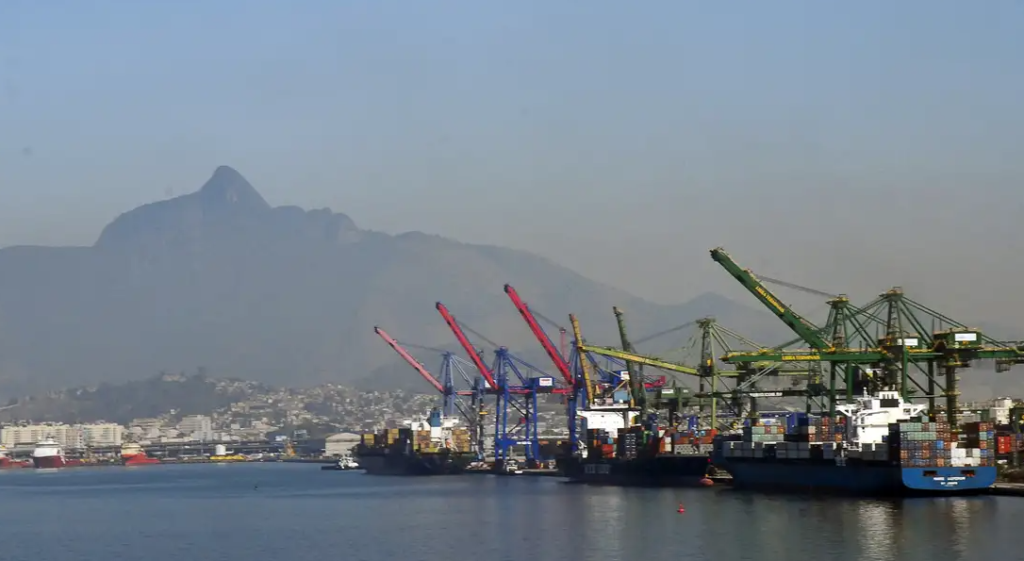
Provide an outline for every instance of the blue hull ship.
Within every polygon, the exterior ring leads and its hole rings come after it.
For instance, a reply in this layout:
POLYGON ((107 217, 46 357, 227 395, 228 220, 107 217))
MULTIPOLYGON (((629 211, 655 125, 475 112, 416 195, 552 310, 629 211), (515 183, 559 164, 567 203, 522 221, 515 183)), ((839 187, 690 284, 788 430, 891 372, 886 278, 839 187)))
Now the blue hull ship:
POLYGON ((762 426, 745 428, 742 437, 720 437, 715 441, 712 459, 715 466, 732 474, 734 487, 777 492, 815 492, 878 496, 981 494, 994 486, 998 472, 991 451, 995 448, 994 435, 988 423, 971 423, 963 427, 963 440, 949 423, 930 420, 922 414, 924 407, 903 400, 898 392, 886 389, 876 396, 866 395, 835 409, 844 419, 800 417, 796 425, 782 432, 779 427, 762 426))
POLYGON ((997 467, 935 467, 921 468, 851 462, 846 465, 838 465, 834 462, 807 460, 773 461, 766 459, 718 458, 714 460, 715 465, 724 469, 733 475, 733 487, 762 491, 810 493, 830 493, 872 496, 899 496, 977 494, 985 492, 996 482, 997 467))

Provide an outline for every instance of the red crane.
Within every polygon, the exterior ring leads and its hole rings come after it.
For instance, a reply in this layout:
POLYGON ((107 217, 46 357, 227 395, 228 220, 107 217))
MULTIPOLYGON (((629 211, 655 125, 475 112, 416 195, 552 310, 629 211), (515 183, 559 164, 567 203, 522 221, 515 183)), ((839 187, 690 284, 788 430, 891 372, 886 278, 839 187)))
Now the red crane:
POLYGON ((574 377, 570 367, 536 319, 526 303, 519 296, 513 287, 509 284, 504 284, 504 290, 524 319, 533 333, 544 349, 570 388, 574 386, 574 377))
POLYGON ((492 371, 484 362, 459 325, 455 318, 441 302, 436 302, 436 308, 440 313, 460 344, 467 353, 472 361, 487 383, 489 388, 496 391, 498 388, 492 371))
MULTIPOLYGON (((379 327, 374 327, 374 331, 424 378, 430 384, 443 394, 445 390, 444 386, 420 363, 409 353, 393 338, 385 331, 379 327)), ((461 395, 463 392, 457 392, 461 395)), ((473 392, 467 392, 468 395, 473 392)))

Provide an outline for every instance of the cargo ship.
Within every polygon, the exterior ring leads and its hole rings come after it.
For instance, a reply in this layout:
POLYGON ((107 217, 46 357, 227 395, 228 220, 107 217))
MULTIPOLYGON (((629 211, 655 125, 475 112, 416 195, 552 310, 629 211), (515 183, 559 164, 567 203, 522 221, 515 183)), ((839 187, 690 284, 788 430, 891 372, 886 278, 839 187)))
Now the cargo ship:
POLYGON ((138 443, 127 443, 122 445, 121 450, 121 455, 122 463, 126 466, 162 464, 161 459, 149 457, 138 443))
POLYGON ((424 421, 406 421, 406 427, 387 429, 377 433, 364 434, 361 441, 354 450, 354 456, 365 473, 373 475, 451 475, 463 473, 470 464, 478 459, 478 453, 472 449, 469 429, 457 427, 458 420, 444 417, 439 409, 434 409, 424 421))
POLYGON ((81 460, 69 459, 65 457, 63 447, 56 441, 52 438, 48 438, 38 443, 31 454, 32 461, 35 468, 59 468, 77 466, 82 465, 81 460))
POLYGON ((684 487, 706 485, 711 461, 710 455, 713 445, 714 431, 661 429, 636 426, 611 428, 617 423, 624 424, 625 418, 622 413, 590 411, 586 418, 588 426, 598 424, 609 428, 599 429, 585 428, 586 438, 581 454, 559 459, 558 466, 563 475, 572 482, 599 485, 650 487, 684 487), (615 430, 616 436, 611 436, 611 430, 615 430))
POLYGON ((731 473, 734 487, 768 491, 838 493, 869 496, 897 496, 975 494, 986 492, 996 481, 994 434, 990 423, 978 422, 964 425, 962 442, 947 423, 931 421, 921 414, 925 407, 903 401, 897 391, 883 391, 874 396, 866 395, 847 405, 836 407, 842 417, 837 420, 800 416, 793 427, 755 426, 743 428, 743 436, 716 437, 712 457, 714 464, 731 473))

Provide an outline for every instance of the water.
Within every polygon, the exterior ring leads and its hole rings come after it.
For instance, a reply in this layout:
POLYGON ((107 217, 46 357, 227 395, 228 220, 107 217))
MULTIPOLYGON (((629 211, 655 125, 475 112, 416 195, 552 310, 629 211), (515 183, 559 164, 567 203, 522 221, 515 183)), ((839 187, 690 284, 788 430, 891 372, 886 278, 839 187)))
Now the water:
POLYGON ((261 559, 343 559, 347 561, 512 561, 715 560, 802 561, 807 559, 921 561, 974 561, 980 559, 1014 559, 1014 529, 1024 512, 1024 499, 998 497, 919 499, 892 502, 767 496, 726 490, 684 489, 643 490, 566 485, 553 478, 472 476, 432 478, 381 478, 354 472, 322 472, 317 465, 275 464, 238 464, 86 468, 57 471, 16 470, 0 472, 0 549, 0 559, 15 561, 71 559, 78 561, 227 561, 261 559), (675 513, 681 501, 687 512, 675 513))

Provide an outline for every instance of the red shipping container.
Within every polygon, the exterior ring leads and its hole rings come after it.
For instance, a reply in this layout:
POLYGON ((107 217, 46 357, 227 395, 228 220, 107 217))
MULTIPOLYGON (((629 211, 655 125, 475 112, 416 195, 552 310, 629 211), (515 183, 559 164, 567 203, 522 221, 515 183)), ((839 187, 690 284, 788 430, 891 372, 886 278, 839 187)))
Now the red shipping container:
POLYGON ((1011 450, 1011 438, 1008 436, 997 436, 997 454, 1008 454, 1011 450))

